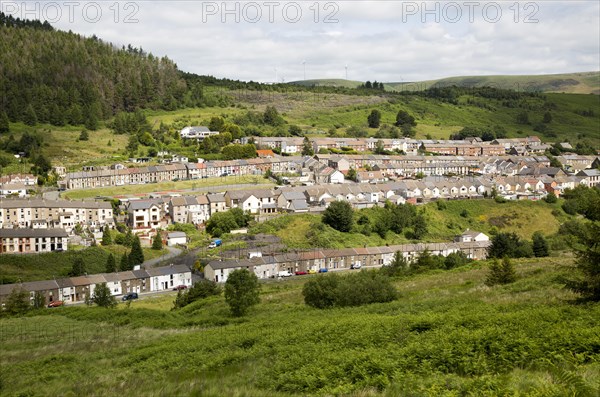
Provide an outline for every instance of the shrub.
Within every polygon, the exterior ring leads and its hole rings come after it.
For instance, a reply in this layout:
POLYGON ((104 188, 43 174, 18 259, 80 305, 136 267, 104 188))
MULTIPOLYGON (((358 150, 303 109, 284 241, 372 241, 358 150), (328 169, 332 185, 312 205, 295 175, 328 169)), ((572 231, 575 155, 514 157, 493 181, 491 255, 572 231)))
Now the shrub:
POLYGON ((544 199, 546 202, 551 204, 556 203, 558 199, 557 199, 556 195, 552 192, 549 192, 544 199))
POLYGON ((566 282, 567 288, 581 295, 583 300, 600 301, 600 222, 588 223, 580 232, 578 236, 582 248, 576 248, 575 252, 577 256, 577 273, 571 276, 566 282))
POLYGON ((90 299, 90 303, 94 303, 101 307, 111 308, 116 307, 117 303, 115 299, 112 295, 110 290, 106 283, 101 283, 96 286, 92 295, 90 299))
POLYGON ((492 237, 492 244, 489 249, 489 256, 493 258, 500 258, 505 256, 513 258, 524 257, 533 257, 533 250, 531 245, 528 241, 524 241, 519 238, 519 236, 514 233, 499 233, 492 237))
POLYGON ((344 232, 348 232, 351 230, 353 222, 353 212, 352 208, 348 202, 342 201, 336 201, 331 203, 325 211, 323 215, 322 221, 326 224, 339 231, 344 232))
POLYGON ((197 300, 206 298, 210 296, 216 295, 220 295, 222 291, 220 286, 216 283, 210 280, 203 279, 197 282, 190 288, 186 291, 182 291, 180 290, 178 294, 174 303, 174 309, 182 308, 197 300))
POLYGON ((153 250, 160 250, 163 248, 163 244, 160 232, 159 233, 158 231, 153 240, 152 247, 153 250))
POLYGON ((490 271, 485 281, 486 285, 491 286, 499 284, 506 284, 514 282, 516 279, 516 274, 514 266, 508 257, 504 257, 501 264, 496 258, 492 263, 490 267, 490 271))
POLYGON ((305 284, 303 290, 303 294, 306 304, 313 307, 321 309, 336 307, 344 307, 359 306, 372 303, 380 303, 394 301, 397 297, 397 293, 395 289, 391 284, 389 279, 379 272, 361 271, 361 272, 348 275, 344 277, 340 277, 336 275, 321 275, 310 281, 305 284))
POLYGON ((250 307, 259 303, 260 302, 259 293, 260 287, 257 276, 253 273, 245 269, 239 269, 232 272, 227 279, 225 286, 225 298, 233 315, 237 317, 245 315, 250 307))
POLYGON ((549 249, 548 244, 545 238, 541 232, 538 231, 533 234, 533 252, 535 257, 545 257, 549 255, 549 249))
POLYGON ((28 311, 31 307, 29 301, 29 294, 26 290, 21 287, 15 287, 11 292, 6 302, 4 310, 11 315, 18 315, 23 314, 28 311))
POLYGON ((339 282, 339 276, 332 274, 327 276, 323 275, 320 275, 304 284, 303 291, 302 291, 304 298, 306 304, 319 309, 329 308, 334 306, 337 298, 336 293, 339 282))
POLYGON ((383 303, 392 301, 397 298, 397 293, 394 287, 391 285, 390 280, 377 272, 365 271, 361 271, 360 273, 352 274, 342 279, 342 282, 338 284, 336 292, 336 306, 343 307, 359 306, 372 303, 383 303))
POLYGON ((448 255, 444 260, 444 267, 447 269, 451 269, 457 267, 463 266, 471 261, 464 252, 460 251, 458 252, 454 252, 448 255))
POLYGON ((397 251, 394 255, 394 259, 389 266, 385 266, 380 269, 381 273, 387 276, 392 276, 390 277, 399 276, 408 273, 410 269, 410 265, 401 252, 397 251))

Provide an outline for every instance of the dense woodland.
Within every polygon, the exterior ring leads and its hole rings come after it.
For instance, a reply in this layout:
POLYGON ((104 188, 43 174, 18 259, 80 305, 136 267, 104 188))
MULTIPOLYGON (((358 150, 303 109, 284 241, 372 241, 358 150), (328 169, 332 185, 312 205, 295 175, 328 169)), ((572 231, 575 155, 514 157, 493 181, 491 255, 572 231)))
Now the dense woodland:
POLYGON ((38 21, 21 21, 0 13, 0 90, 3 94, 0 98, 0 107, 12 122, 21 121, 33 126, 38 122, 49 123, 58 126, 68 124, 77 125, 84 124, 90 129, 95 129, 99 120, 107 119, 120 111, 132 111, 138 108, 152 108, 175 109, 185 103, 187 87, 185 82, 180 76, 175 64, 166 57, 159 58, 131 46, 120 49, 93 36, 88 38, 70 32, 56 31, 46 23, 42 24, 38 21))

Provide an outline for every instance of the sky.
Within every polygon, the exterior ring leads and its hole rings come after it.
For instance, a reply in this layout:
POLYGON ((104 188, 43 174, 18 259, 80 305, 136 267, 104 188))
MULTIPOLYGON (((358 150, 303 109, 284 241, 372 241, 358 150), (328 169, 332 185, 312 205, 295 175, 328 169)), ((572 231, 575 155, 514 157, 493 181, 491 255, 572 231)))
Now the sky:
POLYGON ((455 76, 520 74, 549 74, 600 70, 600 1, 446 1, 434 2, 381 0, 319 1, 314 0, 216 1, 118 1, 114 0, 78 1, 16 1, 0 0, 0 10, 21 18, 48 20, 55 27, 89 36, 93 35, 119 46, 130 44, 158 56, 168 56, 184 71, 224 78, 265 82, 284 82, 322 78, 345 78, 362 81, 407 82, 455 76))

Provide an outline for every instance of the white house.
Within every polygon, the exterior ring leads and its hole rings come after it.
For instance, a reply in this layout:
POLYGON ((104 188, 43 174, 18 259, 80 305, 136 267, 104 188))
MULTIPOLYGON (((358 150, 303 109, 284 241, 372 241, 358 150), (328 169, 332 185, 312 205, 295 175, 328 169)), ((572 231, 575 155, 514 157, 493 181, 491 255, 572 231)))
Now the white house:
POLYGON ((187 237, 185 233, 186 232, 173 231, 175 232, 169 232, 167 235, 167 245, 169 246, 184 245, 187 243, 187 237))
POLYGON ((210 131, 209 127, 201 126, 187 126, 180 131, 180 135, 182 139, 193 139, 202 140, 210 136, 218 135, 220 133, 217 131, 210 131))
POLYGON ((150 291, 160 291, 172 289, 181 285, 188 287, 192 285, 191 272, 185 265, 172 265, 172 266, 157 268, 151 268, 146 270, 150 278, 150 291))
POLYGON ((478 242, 489 241, 489 237, 485 234, 480 232, 472 231, 471 231, 467 229, 462 235, 456 237, 455 240, 457 242, 478 242))
POLYGON ((216 282, 222 283, 226 282, 228 277, 234 270, 243 269, 247 269, 253 272, 253 263, 248 260, 226 260, 222 261, 212 261, 207 264, 204 269, 204 278, 216 282))

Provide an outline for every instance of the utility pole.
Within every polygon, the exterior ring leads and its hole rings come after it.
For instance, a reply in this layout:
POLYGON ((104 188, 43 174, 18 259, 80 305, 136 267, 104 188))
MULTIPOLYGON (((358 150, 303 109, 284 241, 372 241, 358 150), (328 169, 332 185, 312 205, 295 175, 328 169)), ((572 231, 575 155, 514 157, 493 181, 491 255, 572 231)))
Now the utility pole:
POLYGON ((302 63, 303 65, 303 72, 304 80, 306 80, 306 62, 304 59, 302 63))
POLYGON ((345 68, 345 79, 348 80, 348 66, 346 63, 345 68))

